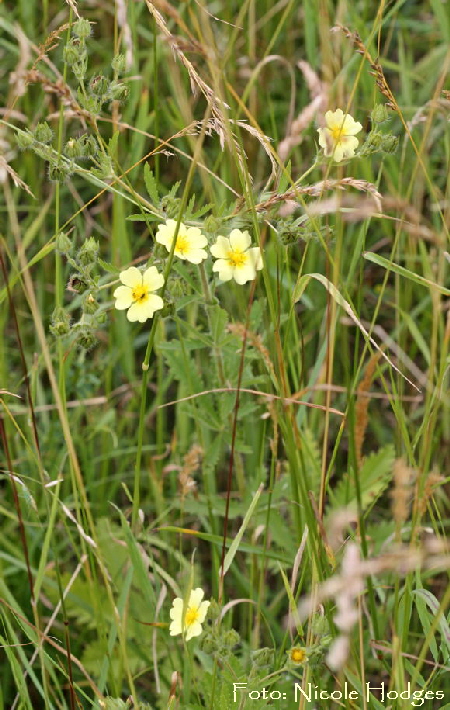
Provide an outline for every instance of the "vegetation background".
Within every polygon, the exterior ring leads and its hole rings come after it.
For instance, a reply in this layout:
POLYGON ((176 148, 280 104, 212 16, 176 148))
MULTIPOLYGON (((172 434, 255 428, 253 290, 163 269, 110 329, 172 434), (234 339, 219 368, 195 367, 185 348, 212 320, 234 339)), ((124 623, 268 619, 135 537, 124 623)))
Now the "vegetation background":
POLYGON ((450 708, 450 645, 447 531, 449 508, 449 220, 450 14, 448 1, 291 0, 185 1, 18 0, 0 3, 1 272, 0 429, 3 447, 0 494, 0 708, 195 708, 331 707, 330 698, 294 698, 294 682, 339 696, 346 681, 360 699, 337 699, 341 707, 399 708, 416 706, 450 708), (153 248, 157 225, 170 217, 199 226, 210 241, 234 228, 248 229, 264 256, 264 268, 252 284, 218 283, 208 262, 203 269, 175 259, 170 265, 165 311, 141 326, 114 309, 113 293, 120 270, 152 261, 167 267, 167 254, 153 248), (327 110, 340 107, 363 124, 357 156, 338 164, 322 156, 317 131, 327 110), (168 634, 171 601, 197 587, 215 602, 200 638, 187 642, 168 634), (234 703, 232 682, 248 682, 248 690, 274 692, 272 700, 242 692, 234 703), (91 36, 73 30, 79 16, 91 22, 91 36), (366 683, 391 691, 365 693, 366 683))

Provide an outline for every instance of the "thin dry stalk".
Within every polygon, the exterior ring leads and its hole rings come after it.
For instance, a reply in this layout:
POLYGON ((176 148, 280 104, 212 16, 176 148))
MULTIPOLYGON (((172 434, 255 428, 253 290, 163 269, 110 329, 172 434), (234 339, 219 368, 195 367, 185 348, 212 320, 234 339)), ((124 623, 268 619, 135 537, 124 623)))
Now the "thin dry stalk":
POLYGON ((372 69, 371 73, 375 78, 376 84, 380 92, 387 100, 386 106, 391 109, 397 111, 399 110, 397 103, 393 94, 390 89, 381 66, 378 60, 374 60, 368 50, 365 46, 357 32, 353 32, 346 27, 338 24, 330 30, 334 32, 342 31, 345 35, 353 44, 357 52, 363 56, 369 63, 372 69))
POLYGON ((357 392, 357 398, 355 408, 355 451, 359 468, 362 463, 362 449, 368 422, 368 410, 370 399, 366 394, 370 389, 373 380, 376 367, 381 356, 381 353, 374 353, 370 359, 366 367, 364 376, 360 383, 357 392))
POLYGON ((274 366, 270 358, 270 355, 268 350, 263 343, 261 336, 249 330, 246 330, 245 325, 241 323, 236 323, 227 325, 227 330, 233 334, 238 336, 242 341, 246 340, 251 345, 260 352, 273 381, 276 382, 277 378, 275 372, 274 366))
POLYGON ((415 476, 414 470, 407 465, 406 461, 402 458, 395 459, 393 470, 394 484, 394 488, 391 493, 392 503, 392 511, 394 520, 399 531, 407 520, 409 516, 412 493, 412 486, 415 476))

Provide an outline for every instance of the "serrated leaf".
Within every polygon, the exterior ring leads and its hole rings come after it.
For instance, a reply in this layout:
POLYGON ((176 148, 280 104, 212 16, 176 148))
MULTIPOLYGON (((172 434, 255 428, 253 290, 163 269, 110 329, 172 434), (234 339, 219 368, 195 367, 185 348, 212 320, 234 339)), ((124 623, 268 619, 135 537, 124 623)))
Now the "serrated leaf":
POLYGON ((117 274, 119 274, 121 270, 117 267, 111 263, 105 261, 100 258, 98 258, 98 263, 102 269, 103 268, 106 271, 110 273, 117 274))
POLYGON ((150 168, 148 163, 145 163, 144 168, 144 180, 146 188, 151 200, 155 206, 158 205, 160 200, 158 188, 153 172, 150 168))
MULTIPOLYGON (((395 454, 393 445, 387 445, 377 452, 372 454, 366 458, 359 471, 359 481, 361 497, 361 503, 363 512, 367 512, 373 505, 386 488, 391 480, 392 469, 394 462, 395 454)), ((334 489, 330 489, 329 494, 332 508, 338 507, 357 506, 354 478, 352 474, 346 473, 334 489)))
POLYGON ((115 159, 117 155, 117 149, 118 141, 120 133, 119 131, 116 131, 113 135, 108 142, 108 144, 107 148, 109 156, 113 159, 115 159))

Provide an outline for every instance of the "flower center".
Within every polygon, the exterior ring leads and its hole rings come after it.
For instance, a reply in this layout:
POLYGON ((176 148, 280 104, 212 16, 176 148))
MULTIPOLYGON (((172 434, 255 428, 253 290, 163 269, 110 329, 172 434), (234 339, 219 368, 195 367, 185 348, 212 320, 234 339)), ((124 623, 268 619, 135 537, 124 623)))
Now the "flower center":
POLYGON ((145 302, 148 298, 148 291, 146 286, 142 285, 133 288, 132 293, 132 297, 134 302, 138 302, 141 303, 145 302))
POLYGON ((306 655, 305 651, 301 648, 293 648, 291 651, 291 658, 292 662, 300 664, 301 662, 302 664, 306 657, 306 655))
POLYGON ((336 144, 342 141, 343 133, 343 129, 342 125, 336 125, 338 126, 334 126, 331 130, 332 138, 335 144, 336 144))
POLYGON ((198 610, 197 608, 188 608, 188 609, 185 616, 185 624, 188 628, 190 626, 197 621, 199 615, 198 610))
POLYGON ((227 257, 229 262, 231 266, 236 267, 242 267, 246 262, 246 257, 245 252, 229 250, 227 257))
POLYGON ((188 239, 184 236, 178 236, 177 239, 176 248, 178 252, 184 255, 189 249, 189 244, 188 239))

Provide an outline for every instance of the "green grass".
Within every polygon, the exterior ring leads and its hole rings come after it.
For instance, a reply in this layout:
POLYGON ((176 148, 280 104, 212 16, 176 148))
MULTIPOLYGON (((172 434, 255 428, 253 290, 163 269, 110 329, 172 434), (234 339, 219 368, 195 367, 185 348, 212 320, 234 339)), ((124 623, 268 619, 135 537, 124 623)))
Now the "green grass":
POLYGON ((268 1, 222 2, 67 4, 47 0, 0 8, 0 141, 9 172, 2 165, 0 414, 2 448, 0 558, 0 708, 246 708, 329 708, 334 700, 345 708, 450 707, 450 649, 448 565, 449 370, 449 54, 450 20, 446 3, 394 2, 268 1), (246 284, 220 283, 210 255, 199 267, 155 243, 157 228, 169 218, 198 227, 211 245, 234 229, 247 230, 263 257, 263 268, 246 284), (163 308, 142 325, 113 307, 120 272, 131 266, 155 266, 164 275, 163 308), (327 111, 341 107, 362 124, 357 155, 338 164, 324 156, 317 131, 327 111), (171 603, 200 586, 211 605, 201 635, 188 641, 169 633, 171 603), (384 123, 373 121, 378 104, 390 104, 384 123), (75 13, 92 23, 90 36, 84 36, 75 13), (297 665, 289 659, 293 647, 307 659, 297 665), (233 683, 247 683, 247 691, 233 695, 233 683))

